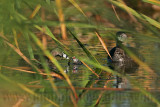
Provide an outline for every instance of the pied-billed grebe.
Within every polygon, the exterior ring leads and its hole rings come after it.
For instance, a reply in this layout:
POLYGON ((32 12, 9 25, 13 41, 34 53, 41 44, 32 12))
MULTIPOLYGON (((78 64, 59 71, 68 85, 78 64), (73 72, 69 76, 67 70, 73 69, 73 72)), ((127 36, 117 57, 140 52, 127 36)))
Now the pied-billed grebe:
POLYGON ((130 51, 135 52, 133 53, 137 55, 136 56, 142 60, 143 60, 143 58, 138 52, 135 48, 131 47, 127 44, 127 40, 128 38, 125 32, 117 32, 116 35, 116 46, 109 51, 111 52, 109 52, 112 58, 112 60, 108 55, 108 63, 110 68, 122 73, 122 72, 129 73, 134 73, 137 69, 140 66, 129 56, 128 55, 124 49, 124 48, 128 48, 130 51))
POLYGON ((109 51, 111 52, 109 52, 112 58, 112 60, 108 55, 108 61, 111 62, 119 62, 123 63, 128 62, 133 62, 133 61, 126 53, 123 49, 123 48, 121 47, 126 46, 125 43, 127 40, 127 34, 126 36, 125 32, 117 32, 116 35, 116 46, 109 51))

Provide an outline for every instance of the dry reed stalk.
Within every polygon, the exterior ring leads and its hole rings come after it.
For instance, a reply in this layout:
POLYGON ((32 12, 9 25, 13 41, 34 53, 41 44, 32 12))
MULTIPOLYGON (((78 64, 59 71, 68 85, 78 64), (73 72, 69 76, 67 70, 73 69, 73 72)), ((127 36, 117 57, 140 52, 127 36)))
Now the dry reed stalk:
POLYGON ((103 47, 111 59, 112 61, 112 58, 109 52, 105 43, 102 38, 97 31, 95 32, 97 36, 99 39, 99 40, 101 43, 103 47))
POLYGON ((120 21, 120 19, 117 13, 114 5, 112 5, 112 7, 116 16, 119 21, 120 21))
POLYGON ((13 32, 15 44, 18 49, 19 49, 18 41, 17 36, 18 36, 17 33, 15 29, 13 29, 12 32, 13 32))
MULTIPOLYGON (((36 74, 36 72, 26 70, 17 68, 10 67, 4 66, 0 66, 8 69, 10 69, 23 72, 34 74, 36 74)), ((60 79, 65 79, 63 77, 58 74, 53 72, 49 74, 45 73, 44 74, 41 70, 41 73, 38 73, 45 76, 47 76, 47 75, 56 77, 60 79)))
POLYGON ((41 7, 41 5, 39 3, 35 8, 31 15, 29 17, 30 19, 34 18, 36 14, 37 14, 41 7))
POLYGON ((101 93, 99 95, 98 99, 96 100, 96 104, 95 104, 97 107, 103 95, 103 93, 106 91, 101 91, 101 93))
POLYGON ((25 98, 20 98, 15 105, 11 106, 14 107, 23 107, 21 105, 23 101, 24 103, 25 98))
POLYGON ((92 69, 88 66, 85 62, 81 61, 91 72, 92 70, 93 75, 94 73, 99 79, 99 75, 92 69))
POLYGON ((76 101, 72 93, 70 93, 70 97, 72 102, 74 106, 74 107, 78 107, 77 104, 78 99, 77 101, 76 101))
POLYGON ((65 20, 62 8, 62 1, 60 0, 56 0, 56 4, 58 9, 58 15, 60 23, 61 30, 62 34, 62 39, 66 40, 67 39, 67 35, 66 30, 65 20))

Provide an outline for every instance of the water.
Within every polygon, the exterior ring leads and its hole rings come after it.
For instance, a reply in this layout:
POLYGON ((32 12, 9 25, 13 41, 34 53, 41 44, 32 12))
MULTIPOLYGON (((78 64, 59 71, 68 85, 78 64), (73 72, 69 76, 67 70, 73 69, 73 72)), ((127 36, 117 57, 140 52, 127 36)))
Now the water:
MULTIPOLYGON (((127 70, 125 66, 121 67, 117 66, 113 69, 118 72, 119 72, 127 77, 121 77, 111 74, 107 72, 103 71, 100 79, 94 78, 93 73, 89 70, 83 65, 74 65, 68 66, 65 59, 61 59, 59 60, 64 69, 66 73, 69 77, 75 87, 76 91, 79 96, 78 105, 82 107, 94 106, 99 105, 100 107, 104 107, 108 106, 113 107, 153 107, 157 105, 151 101, 152 97, 150 96, 146 96, 134 85, 139 85, 150 92, 157 100, 160 100, 160 96, 159 89, 160 89, 159 76, 160 73, 158 71, 160 70, 159 65, 160 64, 159 59, 159 52, 160 54, 159 48, 160 44, 154 42, 141 39, 140 42, 137 39, 136 42, 130 41, 132 46, 136 48, 138 52, 142 54, 145 60, 143 61, 153 70, 143 70, 148 66, 142 65, 138 66, 134 66, 128 69, 127 70), (135 83, 127 79, 128 76, 137 81, 135 83)), ((66 81, 62 80, 56 78, 54 81, 59 93, 59 98, 53 90, 48 80, 46 80, 46 77, 37 76, 33 74, 26 73, 3 67, 2 66, 1 73, 5 75, 10 79, 16 82, 20 82, 20 83, 24 84, 30 88, 35 92, 39 94, 40 97, 36 97, 22 90, 14 84, 7 82, 2 79, 1 81, 0 96, 0 106, 4 107, 16 105, 19 101, 23 107, 28 107, 32 106, 35 107, 39 107, 43 105, 53 107, 41 96, 45 96, 58 104, 63 107, 69 107, 73 106, 71 98, 71 91, 66 81)), ((8 49, 4 49, 0 54, 0 56, 7 56, 5 57, 0 57, 1 65, 11 67, 17 67, 21 66, 23 68, 27 66, 27 69, 32 70, 26 63, 18 63, 21 59, 13 50, 9 50, 12 52, 8 56, 4 55, 7 50, 8 49)), ((107 55, 103 48, 97 40, 92 43, 85 45, 95 56, 98 60, 103 66, 107 66, 107 55)), ((104 39, 106 42, 109 50, 115 46, 115 41, 106 39, 104 39)), ((80 51, 83 51, 79 48, 74 48, 74 52, 78 54, 85 55, 80 51)))

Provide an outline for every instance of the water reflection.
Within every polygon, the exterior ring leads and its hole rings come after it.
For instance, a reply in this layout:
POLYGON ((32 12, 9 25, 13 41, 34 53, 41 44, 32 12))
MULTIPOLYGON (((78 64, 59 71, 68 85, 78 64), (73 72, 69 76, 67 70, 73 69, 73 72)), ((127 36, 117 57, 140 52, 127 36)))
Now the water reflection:
MULTIPOLYGON (((63 58, 57 57, 58 62, 59 61, 63 68, 65 73, 69 76, 74 86, 80 88, 87 88, 86 85, 89 81, 93 82, 90 86, 89 88, 109 88, 114 89, 116 90, 103 91, 102 97, 100 103, 100 105, 105 106, 113 106, 113 107, 136 105, 134 104, 141 106, 153 106, 153 103, 141 93, 137 91, 130 91, 126 90, 122 91, 123 90, 119 91, 119 89, 132 89, 133 88, 130 82, 124 77, 120 77, 116 75, 111 75, 105 72, 102 73, 101 78, 102 79, 93 78, 93 74, 91 71, 87 70, 85 66, 83 65, 78 65, 72 64, 68 67, 68 60, 63 58)), ((143 86, 148 89, 159 89, 160 86, 158 77, 156 73, 151 71, 147 72, 144 71, 143 67, 133 63, 111 63, 113 64, 109 64, 109 67, 115 71, 120 73, 124 75, 130 76, 137 80, 143 86)), ((61 106, 64 106, 68 104, 72 104, 72 102, 70 98, 70 89, 63 89, 59 88, 58 91, 61 93, 62 97, 61 99, 58 99, 56 95, 50 87, 48 88, 46 87, 50 86, 49 81, 45 80, 43 81, 45 81, 47 85, 39 83, 41 85, 45 85, 43 86, 45 87, 36 89, 36 87, 33 88, 38 91, 36 91, 36 92, 48 97, 54 101, 58 102, 61 106)), ((90 106, 97 101, 98 97, 102 91, 100 90, 89 90, 85 89, 88 91, 82 95, 85 96, 79 100, 80 106, 90 106)), ((158 45, 153 45, 155 46, 154 51, 151 56, 151 54, 149 50, 153 49, 152 47, 148 47, 152 44, 148 44, 148 46, 141 49, 145 54, 148 58, 146 61, 158 70, 159 69, 158 64, 159 64, 157 56, 159 55, 158 45)), ((101 45, 97 44, 96 46, 90 46, 90 51, 92 51, 96 52, 97 58, 104 66, 108 66, 107 63, 106 59, 107 56, 101 45)), ((68 87, 68 83, 67 85, 63 80, 57 79, 56 78, 55 83, 57 87, 68 87)), ((30 74, 26 75, 22 73, 21 74, 21 81, 24 81, 26 76, 30 79, 25 81, 31 81, 31 79, 36 82, 35 76, 30 76, 30 74)), ((31 99, 33 101, 32 104, 36 106, 43 105, 43 101, 40 100, 42 99, 37 99, 35 102, 31 99)), ((27 66, 27 64, 22 63, 24 62, 19 61, 19 65, 16 66, 27 66)), ((115 42, 113 41, 112 40, 109 48, 111 48, 115 46, 115 42)), ((82 89, 80 90, 76 89, 76 90, 78 94, 82 92, 82 89)), ((159 92, 155 92, 155 93, 158 97, 159 92)), ((19 76, 17 72, 13 74, 15 74, 19 76)))
POLYGON ((124 77, 120 77, 116 75, 112 76, 114 77, 113 81, 114 79, 113 83, 113 87, 117 88, 130 89, 132 88, 130 82, 125 76, 126 75, 134 74, 136 71, 137 73, 137 71, 139 67, 136 63, 127 63, 117 62, 113 62, 115 63, 110 63, 109 65, 110 69, 111 69, 123 75, 124 75, 124 77))
POLYGON ((76 64, 68 66, 67 66, 65 70, 63 71, 66 73, 72 72, 73 73, 78 73, 79 69, 79 66, 81 65, 74 65, 76 64))

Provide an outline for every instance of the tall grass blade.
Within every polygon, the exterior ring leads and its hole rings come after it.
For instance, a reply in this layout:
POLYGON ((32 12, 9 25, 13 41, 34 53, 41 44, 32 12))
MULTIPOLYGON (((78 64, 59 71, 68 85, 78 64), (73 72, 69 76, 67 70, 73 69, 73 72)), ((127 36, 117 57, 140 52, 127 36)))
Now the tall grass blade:
POLYGON ((77 104, 77 102, 74 98, 72 93, 70 93, 70 97, 72 102, 74 106, 74 107, 78 107, 77 104))
POLYGON ((62 36, 63 39, 67 39, 67 35, 66 30, 65 20, 62 8, 62 1, 60 0, 56 0, 56 4, 58 11, 58 15, 60 23, 61 28, 62 36))
POLYGON ((142 0, 142 1, 153 4, 159 6, 160 6, 160 1, 156 0, 142 0))
POLYGON ((103 95, 105 91, 101 91, 101 93, 100 93, 98 98, 94 107, 98 107, 99 104, 103 95))
MULTIPOLYGON (((64 50, 65 53, 70 55, 73 56, 73 52, 67 47, 64 45, 63 46, 63 42, 62 44, 53 34, 50 29, 46 26, 44 27, 45 29, 45 33, 52 38, 61 49, 64 50)), ((41 30, 40 28, 39 30, 41 30)))
POLYGON ((18 49, 19 49, 18 41, 17 34, 16 30, 14 29, 11 31, 13 32, 15 44, 18 49))
POLYGON ((87 49, 86 47, 85 49, 85 47, 75 35, 68 29, 68 30, 73 37, 81 47, 88 57, 93 61, 98 64, 100 64, 97 60, 87 49))
POLYGON ((75 1, 76 0, 69 0, 69 2, 71 2, 82 14, 86 17, 87 17, 83 11, 80 7, 75 1))
POLYGON ((52 0, 46 0, 46 1, 50 6, 51 1, 52 0))
POLYGON ((119 21, 120 21, 120 19, 118 15, 114 6, 113 4, 112 7, 116 16, 119 21))
POLYGON ((33 12, 32 13, 29 18, 31 19, 35 17, 35 16, 39 11, 41 7, 41 5, 39 3, 35 8, 33 12))
POLYGON ((94 74, 99 78, 100 77, 93 69, 88 66, 85 62, 81 61, 91 72, 92 70, 93 75, 94 74))
POLYGON ((160 23, 153 19, 143 14, 142 13, 142 17, 148 22, 152 25, 160 29, 160 23))
MULTIPOLYGON (((25 68, 21 69, 23 68, 16 68, 18 67, 15 68, 6 66, 2 66, 0 67, 5 68, 18 71, 23 72, 34 74, 36 74, 36 72, 27 70, 25 68)), ((41 73, 38 74, 46 76, 47 75, 56 77, 60 79, 64 79, 62 76, 56 73, 52 72, 51 74, 41 73)), ((31 69, 30 67, 29 69, 31 69)))
POLYGON ((103 47, 111 59, 112 61, 112 58, 109 52, 105 43, 102 38, 97 31, 95 32, 97 36, 99 39, 99 40, 101 43, 103 47))
POLYGON ((30 59, 34 59, 34 55, 33 50, 31 44, 31 40, 27 32, 23 32, 24 36, 24 37, 26 40, 28 50, 30 57, 30 59))

